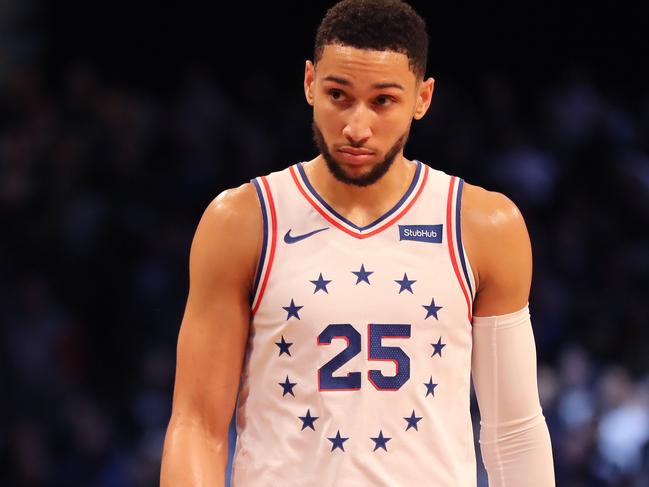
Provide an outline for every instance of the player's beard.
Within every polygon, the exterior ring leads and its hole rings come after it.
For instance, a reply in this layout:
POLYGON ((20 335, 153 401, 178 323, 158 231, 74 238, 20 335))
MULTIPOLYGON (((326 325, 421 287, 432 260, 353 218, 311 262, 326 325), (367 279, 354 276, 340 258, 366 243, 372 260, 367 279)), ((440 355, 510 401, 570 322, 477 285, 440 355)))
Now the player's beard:
POLYGON ((388 151, 384 159, 373 167, 368 173, 360 176, 351 176, 345 172, 341 163, 336 160, 329 151, 323 135, 314 120, 312 123, 313 135, 315 144, 325 160, 330 173, 339 181, 346 184, 364 187, 375 183, 385 175, 393 163, 396 157, 404 147, 407 141, 409 134, 409 130, 398 139, 388 151))

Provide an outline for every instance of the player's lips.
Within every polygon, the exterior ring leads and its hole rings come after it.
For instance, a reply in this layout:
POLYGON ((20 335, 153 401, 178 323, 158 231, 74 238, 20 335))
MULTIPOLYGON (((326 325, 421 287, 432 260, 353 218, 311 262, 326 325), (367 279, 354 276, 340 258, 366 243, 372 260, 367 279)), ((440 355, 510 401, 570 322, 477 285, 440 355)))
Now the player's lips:
POLYGON ((366 149, 352 148, 343 147, 343 148, 338 149, 338 152, 342 161, 353 164, 362 164, 368 162, 374 157, 375 153, 366 149))

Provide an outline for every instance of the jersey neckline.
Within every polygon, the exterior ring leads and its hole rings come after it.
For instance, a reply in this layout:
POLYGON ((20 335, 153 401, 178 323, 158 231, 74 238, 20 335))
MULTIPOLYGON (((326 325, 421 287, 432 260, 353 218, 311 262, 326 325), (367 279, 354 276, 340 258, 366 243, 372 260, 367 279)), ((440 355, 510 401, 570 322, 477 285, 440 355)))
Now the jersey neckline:
POLYGON ((302 194, 313 207, 334 226, 358 238, 365 238, 375 234, 385 229, 401 218, 415 202, 422 190, 428 175, 428 167, 417 160, 413 160, 416 164, 415 174, 408 188, 396 204, 385 213, 369 224, 364 226, 358 226, 337 212, 315 189, 309 180, 303 167, 303 162, 297 163, 290 167, 291 174, 295 183, 302 194), (402 207, 403 211, 399 212, 402 207))

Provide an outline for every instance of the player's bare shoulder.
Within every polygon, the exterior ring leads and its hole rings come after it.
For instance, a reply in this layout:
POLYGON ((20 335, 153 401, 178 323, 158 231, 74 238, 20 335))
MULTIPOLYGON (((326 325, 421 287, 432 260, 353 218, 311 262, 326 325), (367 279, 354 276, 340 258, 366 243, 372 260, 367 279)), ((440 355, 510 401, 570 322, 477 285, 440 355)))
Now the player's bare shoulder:
POLYGON ((250 183, 246 183, 234 188, 226 189, 217 195, 209 204, 206 209, 203 217, 208 219, 215 220, 223 224, 232 224, 243 226, 242 230, 247 229, 261 229, 261 216, 259 202, 254 186, 250 183), (252 228, 244 228, 248 226, 252 228))
POLYGON ((503 270, 512 269, 528 270, 531 274, 531 246, 528 231, 522 213, 513 201, 502 193, 487 190, 479 186, 465 183, 462 196, 461 215, 461 221, 463 242, 475 273, 477 287, 480 287, 478 281, 503 270))
POLYGON ((249 182, 238 187, 225 190, 216 196, 206 207, 196 229, 192 245, 190 263, 190 272, 200 266, 201 270, 218 269, 215 274, 228 273, 229 277, 250 281, 254 275, 263 235, 262 219, 259 201, 254 186, 249 182))
POLYGON ((514 202, 505 195, 501 193, 487 190, 479 186, 466 183, 463 186, 462 205, 462 219, 473 226, 486 231, 495 231, 514 230, 516 226, 524 225, 524 221, 523 216, 514 202))

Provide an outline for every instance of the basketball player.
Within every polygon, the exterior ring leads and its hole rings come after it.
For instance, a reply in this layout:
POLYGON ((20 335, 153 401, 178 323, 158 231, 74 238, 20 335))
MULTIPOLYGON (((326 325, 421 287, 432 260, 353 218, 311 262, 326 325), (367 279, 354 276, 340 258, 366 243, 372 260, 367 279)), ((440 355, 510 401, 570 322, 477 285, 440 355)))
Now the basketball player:
POLYGON ((532 267, 530 242, 522 215, 507 197, 464 182, 417 160, 406 160, 403 151, 412 121, 423 118, 431 102, 435 80, 425 77, 428 39, 425 24, 410 6, 398 0, 344 0, 328 11, 317 32, 313 62, 306 61, 304 81, 306 100, 313 108, 313 131, 319 154, 311 161, 291 163, 287 168, 222 193, 208 206, 197 228, 190 255, 190 290, 179 336, 173 409, 164 447, 161 477, 163 487, 223 485, 226 466, 228 425, 236 405, 237 439, 232 472, 233 486, 401 486, 470 487, 476 485, 476 463, 470 412, 470 380, 472 375, 481 416, 480 446, 491 487, 549 487, 555 485, 551 444, 537 389, 535 345, 528 306, 532 267))

